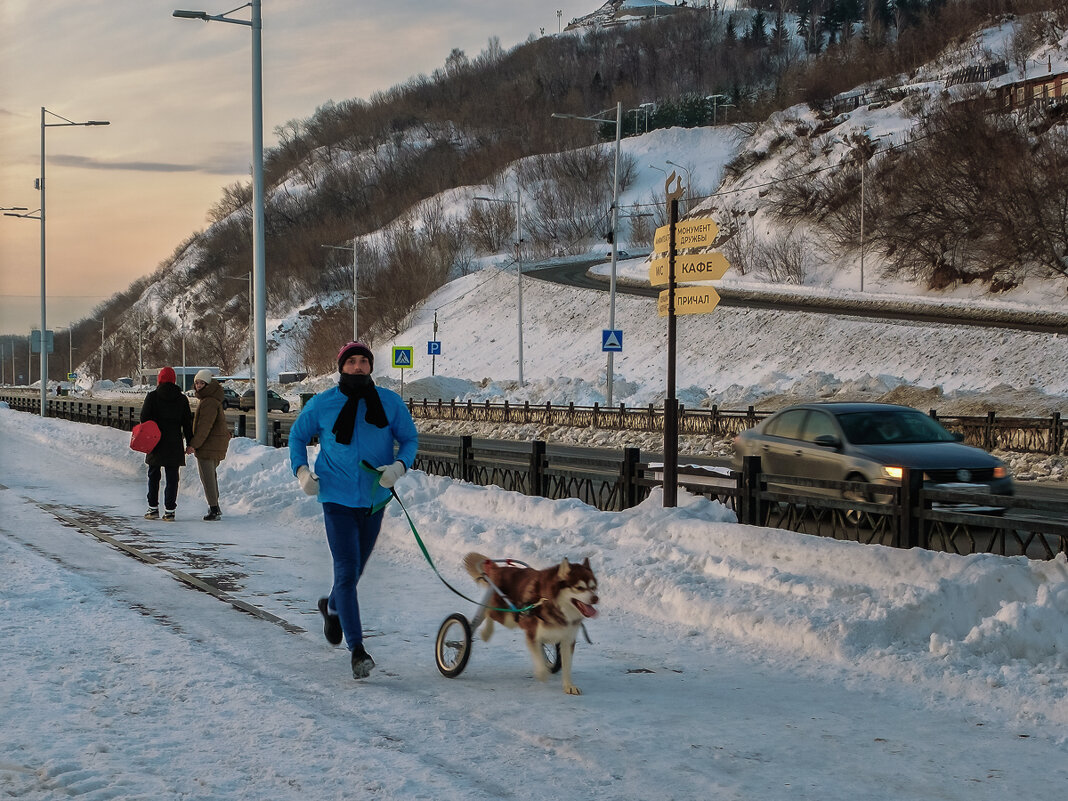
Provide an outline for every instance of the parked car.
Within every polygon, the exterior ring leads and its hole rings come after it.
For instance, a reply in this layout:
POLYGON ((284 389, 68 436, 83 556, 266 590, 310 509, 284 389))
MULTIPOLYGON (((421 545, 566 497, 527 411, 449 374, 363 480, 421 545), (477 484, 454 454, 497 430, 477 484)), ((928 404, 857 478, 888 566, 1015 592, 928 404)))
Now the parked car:
MULTIPOLYGON (((617 250, 617 259, 629 259, 630 255, 627 251, 623 250, 617 250)), ((605 256, 607 259, 611 259, 612 255, 611 249, 606 252, 605 256)))
MULTIPOLYGON (((979 448, 961 444, 962 437, 946 430, 937 420, 911 407, 881 403, 832 402, 795 405, 781 410, 735 438, 735 468, 739 470, 743 456, 759 456, 763 473, 836 481, 857 481, 897 487, 904 467, 923 471, 924 487, 1012 496, 1014 489, 1010 471, 1002 461, 979 448)), ((956 504, 971 511, 1000 511, 1001 508, 956 504)), ((836 490, 804 487, 805 492, 835 494, 836 490)), ((877 494, 856 500, 889 501, 889 496, 877 494)))
MULTIPOLYGON (((290 402, 281 396, 275 390, 267 389, 267 399, 268 411, 280 411, 287 414, 290 410, 290 402)), ((255 408, 255 388, 250 388, 241 395, 239 403, 239 408, 243 411, 247 411, 255 408)))
POLYGON ((223 387, 223 399, 222 403, 223 409, 238 408, 240 407, 240 396, 232 389, 228 387, 223 387))

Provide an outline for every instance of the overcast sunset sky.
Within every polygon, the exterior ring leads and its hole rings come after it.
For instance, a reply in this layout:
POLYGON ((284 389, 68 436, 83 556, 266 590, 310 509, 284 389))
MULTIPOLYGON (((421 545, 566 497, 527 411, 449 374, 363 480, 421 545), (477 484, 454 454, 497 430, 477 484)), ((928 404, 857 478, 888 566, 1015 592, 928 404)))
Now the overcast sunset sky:
MULTIPOLYGON (((206 213, 229 183, 249 180, 251 152, 251 37, 248 27, 172 18, 175 7, 223 14, 238 4, 231 0, 4 0, 0 4, 0 207, 40 207, 34 180, 40 173, 41 106, 72 121, 109 120, 110 127, 51 128, 46 131, 48 328, 59 329, 90 314, 95 305, 158 267, 187 236, 206 227, 206 213)), ((274 129, 289 120, 310 117, 323 102, 365 97, 440 67, 454 46, 474 58, 494 35, 507 50, 533 34, 554 33, 573 18, 598 9, 601 0, 449 0, 392 0, 386 4, 341 0, 263 0, 264 147, 275 144, 274 129)), ((24 333, 39 325, 40 227, 36 221, 0 216, 0 333, 24 333)), ((231 16, 248 20, 248 9, 231 16)))

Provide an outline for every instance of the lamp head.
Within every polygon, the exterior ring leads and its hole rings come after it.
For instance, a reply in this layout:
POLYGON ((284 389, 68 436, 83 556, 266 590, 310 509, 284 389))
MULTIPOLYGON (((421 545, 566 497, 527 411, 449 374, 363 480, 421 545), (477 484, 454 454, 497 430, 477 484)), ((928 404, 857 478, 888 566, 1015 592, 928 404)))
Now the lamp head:
POLYGON ((206 12, 202 11, 176 10, 172 14, 173 17, 179 18, 208 20, 208 16, 206 12))
POLYGON ((106 126, 110 125, 110 121, 105 121, 91 120, 84 123, 84 125, 89 126, 106 126))

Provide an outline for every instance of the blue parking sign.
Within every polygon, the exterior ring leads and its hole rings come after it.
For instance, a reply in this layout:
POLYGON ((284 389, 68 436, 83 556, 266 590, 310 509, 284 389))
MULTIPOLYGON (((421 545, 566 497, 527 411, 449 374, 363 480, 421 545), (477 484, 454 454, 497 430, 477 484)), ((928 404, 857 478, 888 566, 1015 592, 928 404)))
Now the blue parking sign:
POLYGON ((427 354, 432 356, 441 355, 441 341, 428 341, 427 346, 427 354))

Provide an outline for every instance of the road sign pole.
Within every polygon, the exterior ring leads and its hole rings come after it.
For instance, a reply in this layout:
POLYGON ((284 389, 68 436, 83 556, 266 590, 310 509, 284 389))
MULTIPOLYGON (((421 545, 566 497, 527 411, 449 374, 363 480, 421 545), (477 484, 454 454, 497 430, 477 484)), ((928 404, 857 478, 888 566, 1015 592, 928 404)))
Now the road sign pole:
POLYGON ((675 268, 675 244, 676 226, 678 219, 678 194, 670 198, 669 215, 670 234, 669 245, 668 318, 667 395, 665 399, 664 422, 664 443, 663 504, 664 508, 673 508, 677 506, 678 419, 678 410, 676 396, 676 361, 675 268))

